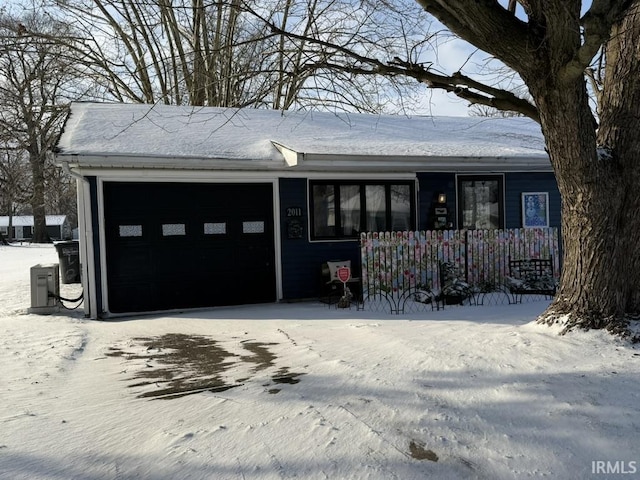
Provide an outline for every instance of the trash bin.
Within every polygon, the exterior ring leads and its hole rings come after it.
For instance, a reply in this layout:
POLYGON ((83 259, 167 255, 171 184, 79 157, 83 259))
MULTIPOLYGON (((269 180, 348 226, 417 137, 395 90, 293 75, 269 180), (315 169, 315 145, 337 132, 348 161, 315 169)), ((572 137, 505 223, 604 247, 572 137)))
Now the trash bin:
POLYGON ((71 240, 67 241, 55 242, 54 244, 58 254, 60 269, 60 279, 62 284, 80 283, 80 268, 79 245, 78 241, 71 240))

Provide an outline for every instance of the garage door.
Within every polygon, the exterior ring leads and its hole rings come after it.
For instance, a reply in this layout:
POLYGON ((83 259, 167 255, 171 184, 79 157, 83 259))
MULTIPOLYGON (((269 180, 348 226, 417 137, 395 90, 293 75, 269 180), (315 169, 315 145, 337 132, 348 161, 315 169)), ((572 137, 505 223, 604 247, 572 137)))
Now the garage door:
POLYGON ((109 311, 116 313, 148 311, 268 302, 276 301, 276 291, 273 219, 273 184, 213 184, 104 182, 104 203, 106 234, 106 256, 109 311))

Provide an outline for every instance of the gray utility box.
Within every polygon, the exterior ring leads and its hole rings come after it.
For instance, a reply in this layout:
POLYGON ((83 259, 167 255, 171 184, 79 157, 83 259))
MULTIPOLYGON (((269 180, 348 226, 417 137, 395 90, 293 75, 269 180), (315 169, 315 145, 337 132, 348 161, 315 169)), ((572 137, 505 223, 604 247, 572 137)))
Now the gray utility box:
POLYGON ((50 314, 59 312, 59 287, 60 281, 59 268, 59 264, 39 264, 31 267, 30 271, 31 277, 31 307, 28 313, 43 314, 50 314))

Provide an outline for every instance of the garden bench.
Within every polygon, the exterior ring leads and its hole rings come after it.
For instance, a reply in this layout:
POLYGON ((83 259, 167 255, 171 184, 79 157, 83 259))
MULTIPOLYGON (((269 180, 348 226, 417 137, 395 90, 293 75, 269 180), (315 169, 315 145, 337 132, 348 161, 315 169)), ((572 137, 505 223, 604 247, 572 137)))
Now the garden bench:
POLYGON ((552 298, 556 293, 556 283, 554 277, 553 263, 552 258, 530 258, 528 259, 513 260, 509 259, 508 263, 509 267, 509 274, 506 278, 506 286, 512 297, 514 303, 522 303, 522 295, 544 295, 552 298))

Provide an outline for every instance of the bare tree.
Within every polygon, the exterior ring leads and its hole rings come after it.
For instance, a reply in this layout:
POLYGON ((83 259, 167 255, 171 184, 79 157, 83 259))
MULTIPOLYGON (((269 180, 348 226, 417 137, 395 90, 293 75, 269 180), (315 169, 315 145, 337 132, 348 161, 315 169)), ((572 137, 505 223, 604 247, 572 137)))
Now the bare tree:
POLYGON ((77 226, 77 197, 76 180, 54 164, 53 159, 50 154, 45 166, 45 199, 46 211, 53 214, 64 214, 72 227, 77 226))
POLYGON ((17 149, 12 145, 9 138, 4 143, 3 148, 0 148, 0 212, 9 216, 7 241, 13 240, 12 236, 13 226, 13 216, 21 213, 21 209, 24 204, 28 202, 28 194, 30 191, 30 180, 29 163, 23 156, 24 151, 17 149))
POLYGON ((117 0, 65 0, 53 2, 48 8, 73 21, 77 29, 81 30, 84 40, 81 44, 74 41, 73 46, 79 48, 81 62, 93 73, 94 80, 102 85, 105 98, 143 103, 186 104, 197 106, 230 106, 237 107, 260 104, 270 91, 263 84, 273 56, 266 41, 272 36, 263 24, 247 21, 239 0, 207 2, 203 0, 161 0, 146 2, 124 2, 117 0))
POLYGON ((522 114, 517 112, 511 111, 499 110, 495 108, 484 105, 479 104, 475 104, 470 106, 469 112, 469 116, 476 117, 495 117, 504 118, 519 117, 523 116, 522 114))
POLYGON ((65 101, 76 86, 73 80, 73 57, 51 37, 65 33, 67 25, 54 22, 47 18, 32 14, 16 18, 6 15, 0 16, 0 103, 4 106, 0 112, 0 137, 10 144, 12 149, 26 151, 31 169, 30 205, 34 220, 33 242, 40 243, 49 241, 46 228, 45 181, 48 152, 55 144, 68 107, 65 101))
POLYGON ((47 11, 72 22, 77 30, 82 32, 83 42, 73 38, 70 44, 79 49, 76 57, 94 81, 102 85, 102 97, 120 101, 236 107, 301 108, 317 108, 377 111, 391 108, 392 100, 400 94, 410 97, 417 92, 417 84, 404 77, 354 77, 350 72, 325 67, 335 53, 313 42, 293 41, 285 32, 296 32, 300 35, 366 50, 381 49, 396 53, 407 52, 404 36, 419 24, 423 26, 426 16, 417 9, 417 16, 388 15, 390 10, 366 3, 354 11, 350 5, 329 0, 223 0, 212 2, 201 0, 156 0, 145 2, 124 2, 117 0, 56 0, 47 7, 47 11))

